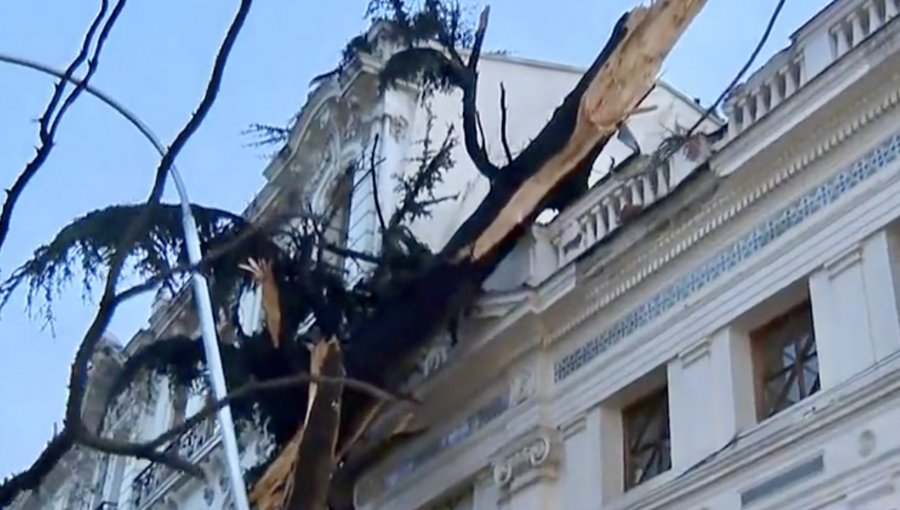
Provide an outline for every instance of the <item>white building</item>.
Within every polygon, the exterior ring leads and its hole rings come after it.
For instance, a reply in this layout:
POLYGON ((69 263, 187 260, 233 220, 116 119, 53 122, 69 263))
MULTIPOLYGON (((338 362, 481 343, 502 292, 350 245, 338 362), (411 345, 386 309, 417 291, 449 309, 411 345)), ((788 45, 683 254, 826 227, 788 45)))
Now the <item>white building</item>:
MULTIPOLYGON (((481 510, 768 509, 900 509, 900 436, 891 431, 900 423, 900 77, 899 0, 836 0, 794 34, 790 46, 763 66, 728 99, 727 130, 685 147, 666 166, 645 173, 639 163, 597 183, 586 195, 547 224, 535 226, 489 280, 457 347, 436 340, 414 382, 423 394, 422 413, 438 426, 370 467, 354 489, 358 510, 443 508, 481 510), (643 212, 622 217, 622 211, 637 204, 643 212)), ((342 81, 326 83, 311 94, 287 148, 265 169, 269 182, 254 205, 258 211, 276 203, 289 182, 303 182, 314 204, 326 203, 336 175, 378 132, 386 168, 399 170, 424 130, 425 114, 411 89, 377 94, 374 57, 342 81)), ((85 508, 201 508, 228 505, 223 483, 212 488, 135 459, 108 460, 75 451, 47 482, 47 489, 20 502, 21 508, 85 508)), ((502 78, 509 93, 511 146, 520 148, 547 118, 580 71, 488 54, 481 64, 480 106, 495 162, 505 157, 498 141, 498 83, 502 78)), ((479 201, 486 186, 460 151, 446 186, 461 197, 414 230, 433 247, 439 247, 479 201)), ((138 395, 120 402, 108 433, 149 438, 201 403, 189 398, 174 407, 167 391, 156 391, 148 409, 138 395)), ((664 84, 645 100, 659 108, 628 123, 647 153, 670 131, 692 125, 702 110, 664 84)), ((349 202, 349 243, 358 250, 378 249, 370 183, 360 182, 349 202)), ((157 336, 196 329, 178 302, 154 312, 149 331, 132 341, 124 354, 157 336)), ((221 473, 217 438, 212 429, 195 431, 179 443, 186 454, 221 473)), ((447 97, 432 104, 439 123, 458 121, 459 98, 447 97)), ((628 155, 626 147, 613 143, 599 161, 600 170, 628 155)), ((382 204, 391 204, 391 170, 378 175, 382 204)), ((119 353, 94 366, 115 371, 119 353)), ((248 465, 262 447, 250 438, 248 465)), ((97 395, 103 397, 102 377, 96 377, 97 395)))

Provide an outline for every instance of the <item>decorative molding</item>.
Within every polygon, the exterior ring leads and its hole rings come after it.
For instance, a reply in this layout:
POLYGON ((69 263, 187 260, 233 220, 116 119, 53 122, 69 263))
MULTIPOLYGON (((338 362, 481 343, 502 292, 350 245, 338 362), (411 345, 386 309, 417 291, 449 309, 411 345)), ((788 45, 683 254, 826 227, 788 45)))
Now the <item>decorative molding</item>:
POLYGON ((863 253, 861 244, 855 244, 823 264, 823 267, 830 278, 834 278, 839 275, 851 266, 862 261, 863 253))
POLYGON ((710 338, 706 337, 701 341, 693 345, 678 355, 683 366, 685 367, 689 366, 703 357, 709 355, 712 343, 710 338))
POLYGON ((537 380, 536 375, 533 369, 528 368, 523 370, 511 379, 509 386, 509 399, 511 406, 517 406, 523 403, 527 400, 535 395, 537 390, 537 380))
POLYGON ((557 431, 553 429, 547 429, 541 431, 537 436, 530 439, 524 446, 520 446, 510 453, 502 455, 496 460, 491 463, 491 472, 494 483, 503 490, 502 498, 507 498, 522 488, 546 478, 557 478, 561 462, 563 448, 557 431))
MULTIPOLYGON (((550 335, 550 340, 556 340, 598 313, 601 309, 656 273, 669 262, 688 250, 793 176, 805 169, 828 153, 862 128, 892 109, 900 102, 900 90, 892 89, 881 101, 875 102, 870 94, 853 104, 848 110, 860 113, 854 118, 839 124, 836 120, 816 130, 809 138, 815 142, 815 146, 800 155, 792 153, 778 158, 778 162, 783 164, 782 170, 766 179, 751 179, 752 187, 738 187, 714 199, 692 218, 659 238, 652 246, 612 275, 588 295, 596 301, 586 306, 583 312, 550 335)), ((596 272, 596 268, 590 268, 585 274, 589 276, 596 272)), ((895 83, 900 76, 895 75, 891 83, 895 83)))
POLYGON ((635 331, 647 325, 734 269, 739 265, 779 239, 813 215, 829 206, 862 183, 886 168, 900 157, 900 132, 895 132, 862 157, 822 183, 814 187, 768 218, 757 225, 739 239, 727 245, 693 270, 683 275, 649 299, 629 311, 594 338, 558 358, 554 365, 554 381, 559 384, 635 331))

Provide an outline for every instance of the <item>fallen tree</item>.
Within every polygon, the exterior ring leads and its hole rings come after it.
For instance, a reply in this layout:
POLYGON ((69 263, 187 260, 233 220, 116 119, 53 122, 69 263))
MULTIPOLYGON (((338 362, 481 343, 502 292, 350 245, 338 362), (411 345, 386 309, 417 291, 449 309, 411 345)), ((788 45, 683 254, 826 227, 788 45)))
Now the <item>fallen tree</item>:
MULTIPOLYGON (((456 2, 428 0, 415 10, 400 0, 374 0, 369 14, 388 25, 388 38, 399 47, 380 73, 384 87, 413 80, 429 93, 458 89, 462 92, 462 135, 467 155, 492 186, 484 200, 435 255, 408 234, 407 221, 436 200, 427 196, 439 175, 451 166, 452 135, 425 159, 406 194, 409 202, 388 219, 381 218, 382 254, 354 253, 327 240, 322 227, 330 223, 330 214, 308 211, 300 227, 269 229, 223 211, 208 209, 203 231, 207 258, 199 267, 186 266, 174 207, 159 204, 160 188, 174 155, 160 163, 150 200, 141 208, 106 210, 77 221, 2 286, 5 295, 25 280, 40 291, 71 259, 73 246, 95 267, 109 267, 102 305, 74 363, 65 427, 32 468, 0 486, 0 504, 6 504, 18 493, 36 488, 61 455, 75 443, 114 453, 139 456, 197 474, 185 460, 159 453, 180 434, 226 404, 248 417, 261 409, 280 450, 254 486, 251 496, 260 510, 348 509, 348 488, 371 457, 371 449, 391 438, 371 436, 363 446, 362 437, 390 400, 410 398, 399 394, 419 348, 456 318, 478 294, 483 284, 542 210, 556 202, 562 189, 586 188, 586 176, 599 153, 650 90, 664 58, 706 1, 702 0, 659 0, 624 15, 616 24, 608 43, 540 132, 515 157, 506 149, 508 161, 500 166, 490 160, 480 131, 477 108, 478 66, 490 15, 486 8, 475 26, 468 26, 456 2), (120 300, 163 284, 177 288, 178 276, 201 269, 214 281, 214 301, 224 309, 251 280, 262 290, 267 322, 265 330, 236 345, 222 348, 229 384, 236 391, 226 402, 212 403, 185 423, 144 444, 124 444, 103 438, 103 421, 91 432, 81 419, 87 365, 102 331, 120 300), (375 265, 371 276, 349 289, 328 255, 363 259, 375 265), (137 268, 149 278, 143 285, 116 293, 116 284, 124 262, 137 257, 137 268), (109 235, 110 224, 133 233, 125 242, 109 235), (315 327, 298 336, 295 331, 311 315, 315 327)), ((201 353, 197 339, 176 338, 147 345, 130 359, 111 393, 110 406, 144 369, 161 371, 183 385, 202 376, 201 353)), ((352 40, 344 57, 347 64, 373 44, 364 37, 352 40)))
MULTIPOLYGON (((414 29, 413 16, 399 2, 391 2, 389 13, 407 47, 393 56, 386 66, 387 73, 393 73, 403 60, 428 55, 418 67, 406 67, 407 73, 386 75, 387 82, 437 69, 442 71, 425 77, 432 86, 455 86, 463 91, 463 121, 466 150, 482 174, 491 181, 491 191, 471 216, 463 223, 423 273, 398 289, 393 299, 378 308, 372 316, 354 327, 347 341, 356 353, 348 362, 346 373, 379 386, 398 388, 397 374, 409 374, 409 359, 396 363, 397 353, 413 353, 476 296, 484 279, 494 270, 559 189, 593 163, 599 153, 653 85, 662 62, 688 24, 704 5, 702 0, 659 0, 650 6, 637 8, 619 19, 606 46, 542 130, 525 149, 503 167, 493 166, 478 138, 476 102, 478 62, 490 11, 483 10, 467 61, 455 50, 453 33, 426 34, 442 44, 441 50, 420 48, 414 29)), ((290 487, 271 480, 293 479, 293 487, 308 487, 323 476, 319 469, 338 467, 337 449, 325 445, 314 451, 288 446, 261 480, 260 487, 290 487)), ((260 509, 324 509, 326 501, 321 490, 293 491, 284 499, 261 491, 255 494, 260 509)), ((343 437, 356 439, 360 428, 369 424, 382 403, 357 394, 346 400, 350 407, 345 413, 343 437)), ((307 419, 297 433, 303 435, 335 425, 330 416, 320 421, 307 419)), ((345 469, 360 468, 347 461, 345 469)))

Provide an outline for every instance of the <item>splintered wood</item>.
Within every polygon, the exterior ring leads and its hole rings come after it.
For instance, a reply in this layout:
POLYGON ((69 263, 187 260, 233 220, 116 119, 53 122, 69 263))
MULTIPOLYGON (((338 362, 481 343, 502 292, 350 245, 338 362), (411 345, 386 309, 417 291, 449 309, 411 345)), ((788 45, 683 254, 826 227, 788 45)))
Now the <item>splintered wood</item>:
POLYGON ((259 262, 254 259, 249 259, 247 263, 239 265, 240 268, 250 273, 260 287, 262 294, 262 304, 268 331, 272 342, 275 348, 280 347, 280 331, 281 319, 280 298, 278 289, 270 261, 265 261, 259 262))
POLYGON ((542 167, 522 184, 496 218, 475 240, 472 244, 461 249, 457 256, 460 261, 467 258, 477 261, 500 244, 513 229, 533 212, 552 189, 578 168, 588 153, 605 138, 613 135, 619 123, 635 110, 637 104, 653 84, 664 60, 682 33, 705 4, 707 0, 658 0, 648 7, 639 7, 633 10, 627 19, 625 36, 596 74, 581 99, 576 125, 572 135, 562 150, 547 160, 542 167))
MULTIPOLYGON (((254 487, 250 495, 251 504, 258 510, 282 510, 288 508, 301 508, 311 510, 320 510, 325 508, 329 481, 336 464, 335 453, 339 430, 342 386, 338 384, 321 385, 311 382, 308 394, 307 414, 303 425, 270 465, 254 487)), ((343 360, 340 346, 336 339, 317 343, 311 350, 310 374, 331 377, 344 377, 343 360)))

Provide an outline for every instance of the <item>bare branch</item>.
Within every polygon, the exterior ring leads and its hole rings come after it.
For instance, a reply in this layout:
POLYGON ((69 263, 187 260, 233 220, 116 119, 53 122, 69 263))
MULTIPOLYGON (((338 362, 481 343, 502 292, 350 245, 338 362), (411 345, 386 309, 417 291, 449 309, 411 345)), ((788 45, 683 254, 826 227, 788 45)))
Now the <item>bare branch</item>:
POLYGON ((64 428, 61 432, 55 435, 47 444, 33 464, 26 470, 4 479, 0 485, 0 508, 8 508, 19 494, 37 489, 46 475, 55 467, 60 460, 74 445, 74 437, 68 429, 64 428))
POLYGON ((484 39, 489 22, 490 10, 490 5, 484 7, 480 15, 478 25, 476 30, 473 44, 467 65, 470 71, 475 72, 481 53, 484 39))
MULTIPOLYGON (((109 273, 97 313, 76 354, 69 379, 69 397, 67 402, 65 419, 66 423, 77 423, 81 421, 81 408, 86 380, 86 368, 98 342, 120 301, 116 297, 115 288, 131 245, 135 242, 137 235, 144 230, 150 218, 149 207, 136 220, 134 225, 126 234, 120 246, 111 260, 109 273)), ((176 157, 199 127, 214 103, 221 85, 225 66, 236 39, 243 25, 252 4, 252 0, 241 0, 239 8, 219 49, 205 93, 197 109, 169 147, 158 166, 150 194, 145 203, 149 206, 159 203, 169 171, 176 157)))
POLYGON ((482 11, 477 31, 466 69, 468 71, 462 84, 463 130, 465 147, 469 156, 481 174, 490 180, 494 180, 499 174, 500 169, 490 161, 486 151, 487 140, 480 146, 478 142, 479 122, 477 108, 477 89, 478 83, 477 66, 488 24, 490 10, 489 6, 482 11))
POLYGON ((500 89, 501 125, 501 140, 507 159, 507 163, 512 163, 513 159, 508 139, 508 113, 506 89, 503 82, 500 82, 500 89))
MULTIPOLYGON (((116 295, 116 285, 130 249, 151 218, 151 206, 159 203, 169 171, 176 157, 200 126, 214 103, 221 85, 225 67, 234 44, 243 26, 252 4, 252 0, 241 0, 238 10, 219 49, 205 93, 197 109, 162 157, 156 172, 150 194, 146 201, 147 207, 125 234, 111 261, 103 293, 96 314, 77 351, 70 370, 69 387, 63 430, 59 435, 64 438, 72 437, 72 443, 61 445, 70 447, 75 442, 104 451, 143 458, 194 474, 201 474, 196 467, 172 454, 163 453, 100 437, 89 431, 82 418, 82 407, 87 379, 87 368, 101 337, 122 299, 116 295)), ((36 486, 50 471, 55 463, 34 463, 27 471, 32 487, 36 486)), ((57 460, 69 449, 64 447, 57 460)), ((17 493, 7 493, 11 500, 17 493)), ((43 453, 37 462, 47 457, 43 453)))
POLYGON ((235 402, 247 399, 259 393, 288 388, 310 383, 325 385, 339 385, 362 392, 380 401, 404 401, 419 402, 412 397, 389 392, 367 382, 345 377, 331 377, 306 373, 300 373, 268 380, 249 382, 217 401, 209 404, 179 425, 161 434, 156 438, 139 446, 157 448, 171 441, 215 414, 219 410, 235 402))
POLYGON ((204 471, 198 466, 183 458, 173 451, 160 451, 146 444, 133 443, 102 437, 95 434, 82 425, 74 427, 75 442, 99 451, 110 454, 145 459, 151 462, 162 464, 200 479, 204 478, 204 471))
POLYGON ((55 86, 53 95, 39 121, 39 137, 40 143, 35 154, 18 176, 11 187, 6 190, 6 199, 0 212, 0 247, 1 249, 8 235, 15 206, 29 183, 49 157, 55 144, 56 132, 65 114, 75 101, 96 71, 103 46, 125 5, 126 0, 118 0, 107 19, 108 0, 102 0, 100 9, 87 30, 79 52, 66 69, 63 76, 55 86), (73 75, 86 59, 88 60, 88 69, 85 76, 63 101, 63 94, 73 75), (98 29, 100 30, 93 53, 88 57, 90 48, 98 29))
POLYGON ((379 144, 379 135, 375 134, 373 144, 370 155, 370 166, 369 171, 371 175, 375 209, 382 233, 387 229, 386 224, 380 202, 377 173, 378 162, 376 161, 378 142, 379 144))

